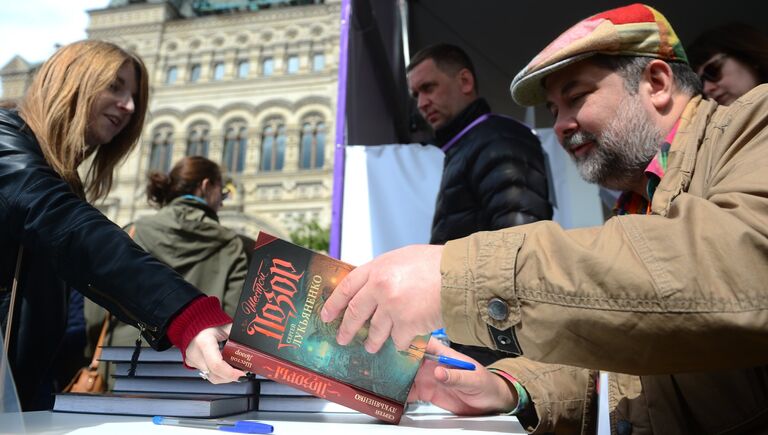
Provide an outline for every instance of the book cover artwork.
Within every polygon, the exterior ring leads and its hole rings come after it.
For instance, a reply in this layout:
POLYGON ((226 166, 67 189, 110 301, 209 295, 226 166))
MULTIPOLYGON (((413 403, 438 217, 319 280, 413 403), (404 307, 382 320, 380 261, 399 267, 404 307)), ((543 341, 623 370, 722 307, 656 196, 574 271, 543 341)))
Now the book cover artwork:
POLYGON ((390 422, 398 422, 405 402, 426 346, 427 337, 420 337, 412 344, 410 352, 398 352, 390 339, 377 354, 368 354, 363 345, 367 332, 361 330, 350 345, 340 347, 335 339, 340 319, 327 324, 320 320, 319 314, 324 302, 339 282, 353 269, 351 265, 295 245, 261 232, 258 237, 247 279, 236 314, 228 346, 237 350, 225 351, 225 355, 233 365, 262 374, 269 378, 301 387, 319 397, 337 401, 349 395, 343 384, 350 386, 356 391, 369 392, 390 402, 355 395, 352 399, 362 403, 358 408, 346 398, 343 404, 390 422), (325 376, 332 381, 289 367, 258 362, 245 350, 249 347, 325 376))

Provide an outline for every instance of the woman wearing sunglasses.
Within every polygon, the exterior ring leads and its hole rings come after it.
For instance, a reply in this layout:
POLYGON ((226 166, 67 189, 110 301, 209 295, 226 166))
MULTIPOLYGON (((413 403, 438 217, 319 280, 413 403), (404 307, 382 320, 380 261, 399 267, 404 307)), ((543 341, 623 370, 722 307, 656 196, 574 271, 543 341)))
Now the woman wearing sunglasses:
MULTIPOLYGON (((148 175, 147 194, 148 202, 161 208, 156 214, 140 218, 126 229, 134 240, 156 258, 181 274, 188 282, 205 291, 206 295, 218 297, 227 313, 233 316, 247 273, 247 257, 241 238, 232 230, 220 225, 217 213, 230 192, 224 185, 219 165, 202 156, 190 156, 179 160, 168 174, 153 172, 148 175)), ((110 345, 133 345, 138 335, 136 329, 120 322, 105 341, 110 345)), ((89 330, 99 330, 104 311, 92 309, 96 306, 89 304, 88 313, 89 330)))
POLYGON ((705 95, 723 105, 728 105, 759 84, 768 82, 768 36, 749 26, 741 23, 732 23, 703 32, 686 50, 692 67, 702 79, 705 95))

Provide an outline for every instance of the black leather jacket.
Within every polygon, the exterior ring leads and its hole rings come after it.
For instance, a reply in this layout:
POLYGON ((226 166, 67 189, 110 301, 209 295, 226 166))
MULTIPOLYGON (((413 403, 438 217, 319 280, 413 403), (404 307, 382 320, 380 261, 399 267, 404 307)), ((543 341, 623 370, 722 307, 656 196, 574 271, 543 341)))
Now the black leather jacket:
POLYGON ((76 288, 89 298, 108 309, 122 321, 137 326, 151 345, 159 350, 171 346, 165 334, 170 319, 201 292, 186 282, 176 273, 149 255, 131 240, 129 236, 92 206, 77 197, 70 188, 47 164, 36 140, 21 118, 15 112, 0 109, 0 319, 6 323, 11 287, 19 245, 23 245, 22 265, 19 286, 21 304, 16 312, 9 357, 23 407, 28 410, 41 380, 47 373, 66 325, 66 285, 76 288))
MULTIPOLYGON (((445 156, 443 175, 437 199, 430 244, 443 244, 447 241, 463 237, 478 231, 495 230, 552 218, 552 209, 548 197, 548 183, 543 152, 539 141, 529 128, 509 118, 494 115, 473 127, 448 149, 445 156)), ((471 104, 449 124, 436 132, 437 145, 443 146, 479 117, 491 111, 489 105, 481 98, 471 104)))

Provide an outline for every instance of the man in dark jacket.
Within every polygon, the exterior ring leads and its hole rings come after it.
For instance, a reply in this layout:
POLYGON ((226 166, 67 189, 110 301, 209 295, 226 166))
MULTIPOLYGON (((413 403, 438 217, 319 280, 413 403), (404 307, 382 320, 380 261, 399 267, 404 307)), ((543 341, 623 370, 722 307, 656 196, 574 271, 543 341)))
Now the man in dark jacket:
MULTIPOLYGON (((439 44, 425 48, 414 55, 407 69, 409 88, 421 114, 434 130, 436 143, 445 153, 443 175, 436 203, 430 243, 439 244, 485 230, 495 230, 552 218, 552 209, 548 197, 548 183, 544 156, 538 139, 528 127, 506 116, 492 114, 488 103, 477 95, 477 83, 472 62, 461 48, 447 44, 439 44)), ((487 364, 505 356, 482 348, 469 349, 463 345, 453 346, 487 364)))

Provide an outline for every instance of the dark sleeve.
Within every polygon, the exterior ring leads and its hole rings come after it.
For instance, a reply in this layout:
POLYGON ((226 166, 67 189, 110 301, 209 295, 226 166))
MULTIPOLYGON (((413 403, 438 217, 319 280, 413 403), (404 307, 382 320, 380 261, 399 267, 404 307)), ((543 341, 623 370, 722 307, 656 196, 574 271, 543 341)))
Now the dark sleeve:
POLYGON ((0 129, 0 218, 2 224, 0 240, 15 246, 22 242, 25 250, 46 254, 46 263, 39 273, 53 273, 97 303, 105 307, 123 321, 144 330, 148 343, 160 348, 169 346, 165 333, 169 319, 201 293, 175 272, 149 255, 131 240, 128 235, 93 207, 73 194, 68 185, 48 166, 31 138, 6 129, 0 129))
POLYGON ((477 158, 471 159, 470 181, 477 198, 481 201, 481 209, 484 213, 485 227, 489 230, 495 230, 552 218, 552 207, 549 201, 549 191, 545 159, 539 140, 527 127, 520 125, 512 128, 497 129, 475 150, 477 158))

